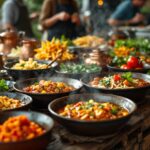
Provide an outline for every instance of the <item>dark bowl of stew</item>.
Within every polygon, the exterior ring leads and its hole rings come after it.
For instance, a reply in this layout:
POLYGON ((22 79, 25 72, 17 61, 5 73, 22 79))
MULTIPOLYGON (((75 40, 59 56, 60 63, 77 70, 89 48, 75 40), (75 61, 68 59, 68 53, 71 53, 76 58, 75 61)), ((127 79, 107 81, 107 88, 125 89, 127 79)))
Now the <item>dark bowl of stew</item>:
MULTIPOLYGON (((89 136, 111 136, 119 132, 125 126, 136 109, 136 104, 130 100, 126 98, 114 95, 93 93, 94 94, 78 94, 72 95, 57 99, 50 103, 48 107, 49 110, 51 115, 54 119, 55 120, 62 125, 67 129, 73 133, 80 135, 89 136), (122 108, 127 111, 126 115, 118 117, 113 118, 113 117, 108 118, 107 114, 108 115, 112 116, 111 115, 106 113, 106 111, 100 115, 99 119, 91 119, 90 117, 86 119, 85 118, 73 118, 73 112, 70 111, 70 116, 65 116, 58 112, 60 112, 66 106, 67 108, 69 104, 70 105, 75 104, 75 109, 80 109, 78 108, 80 102, 88 103, 87 100, 91 101, 91 99, 95 101, 97 103, 110 103, 115 105, 118 107, 122 108)), ((94 112, 96 116, 96 109, 93 109, 91 113, 88 113, 88 110, 87 112, 89 116, 94 114, 90 114, 94 112)), ((83 108, 85 108, 91 110, 91 105, 83 108)), ((78 114, 79 113, 81 112, 78 110, 78 114)), ((84 114, 82 117, 87 114, 84 114)), ((83 114, 79 114, 77 115, 81 115, 83 114)), ((67 110, 67 109, 68 108, 64 109, 67 110)), ((74 111, 76 110, 71 110, 74 111)))
POLYGON ((104 73, 99 75, 100 76, 95 75, 86 77, 81 79, 82 82, 87 91, 93 93, 93 92, 97 93, 97 92, 113 94, 129 98, 130 99, 137 103, 143 103, 145 100, 145 96, 147 95, 148 91, 150 88, 150 75, 138 73, 133 73, 127 72, 129 73, 117 72, 114 73, 112 72, 108 74, 104 73), (121 76, 125 75, 124 81, 117 81, 116 83, 115 79, 117 75, 121 76), (134 83, 134 81, 136 82, 135 86, 132 87, 132 80, 134 83), (125 85, 126 81, 127 79, 127 84, 131 85, 129 86, 125 85), (106 84, 106 88, 104 85, 101 84, 106 84), (97 85, 94 85, 94 81, 95 83, 97 85), (95 80, 98 79, 97 81, 95 80), (105 77, 105 81, 104 79, 105 77), (137 87, 136 85, 137 83, 137 87), (112 85, 109 85, 110 84, 112 85), (111 86, 113 87, 110 87, 111 86))
MULTIPOLYGON (((33 78, 25 80, 15 82, 14 88, 17 92, 26 94, 32 97, 33 101, 32 105, 34 108, 47 109, 47 107, 50 102, 51 101, 57 98, 70 95, 71 94, 78 93, 81 89, 83 85, 79 80, 69 78, 61 77, 47 77, 43 78, 33 78), (50 90, 50 92, 45 91, 43 92, 36 91, 30 88, 32 90, 23 90, 26 89, 28 87, 34 86, 36 88, 35 86, 38 86, 38 82, 39 84, 41 80, 48 81, 52 81, 53 83, 60 82, 66 85, 66 87, 70 87, 69 90, 65 90, 65 87, 63 86, 61 91, 51 92, 51 90, 60 90, 60 87, 56 89, 56 88, 54 89, 55 84, 51 85, 51 84, 47 86, 45 85, 41 87, 46 88, 46 90, 50 90)), ((41 88, 40 85, 39 88, 41 88)), ((46 83, 45 81, 44 83, 46 83)))
MULTIPOLYGON (((54 122, 52 118, 46 115, 41 113, 35 112, 29 111, 31 112, 25 111, 10 111, 8 112, 0 112, 0 123, 1 125, 9 119, 13 117, 24 116, 31 121, 35 123, 41 127, 44 131, 42 134, 32 138, 28 139, 12 141, 13 140, 5 141, 1 141, 0 144, 0 149, 3 150, 29 150, 33 149, 38 150, 42 150, 46 148, 49 143, 49 142, 51 138, 51 132, 54 125, 54 122)), ((14 129, 16 130, 16 125, 15 127, 10 129, 10 131, 11 131, 14 129)), ((19 124, 18 126, 23 126, 23 124, 19 124)), ((12 134, 11 132, 10 133, 9 137, 12 134)), ((24 125, 26 128, 25 124, 24 122, 24 125)), ((34 129, 30 130, 33 131, 33 130, 34 129)), ((19 129, 21 130, 20 127, 19 129)), ((26 136, 25 134, 24 137, 26 136)), ((1 138, 0 140, 2 140, 1 138)))
POLYGON ((32 98, 29 96, 25 94, 13 92, 0 92, 0 112, 5 111, 10 111, 15 110, 13 111, 22 110, 29 110, 31 108, 32 104, 32 98))

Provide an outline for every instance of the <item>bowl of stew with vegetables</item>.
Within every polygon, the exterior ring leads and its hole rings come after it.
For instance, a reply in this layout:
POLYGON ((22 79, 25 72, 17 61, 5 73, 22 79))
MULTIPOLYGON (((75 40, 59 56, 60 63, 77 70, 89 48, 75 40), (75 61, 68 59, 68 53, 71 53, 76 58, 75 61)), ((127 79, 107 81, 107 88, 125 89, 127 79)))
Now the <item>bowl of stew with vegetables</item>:
POLYGON ((36 108, 40 108, 44 109, 48 107, 49 102, 57 98, 69 95, 73 93, 78 93, 82 87, 83 86, 81 82, 75 79, 68 78, 62 77, 56 77, 52 76, 54 77, 36 78, 32 78, 30 79, 17 81, 14 86, 14 89, 18 92, 26 94, 32 97, 33 98, 33 102, 32 106, 36 108))
POLYGON ((135 110, 136 108, 136 104, 130 100, 126 98, 114 95, 106 94, 92 93, 94 94, 76 94, 57 99, 50 103, 48 107, 51 114, 54 119, 70 131, 76 134, 89 136, 102 135, 100 136, 108 135, 112 135, 118 132, 123 127, 124 127, 135 110))
POLYGON ((147 94, 148 90, 150 87, 150 76, 146 74, 137 73, 125 72, 119 73, 119 72, 117 73, 113 73, 97 75, 89 76, 81 79, 83 84, 84 84, 87 91, 90 92, 100 92, 114 94, 126 97, 131 99, 138 103, 139 103, 143 102, 146 94, 147 94))
POLYGON ((49 142, 49 138, 51 133, 52 127, 53 129, 54 124, 53 120, 48 116, 44 114, 36 112, 30 111, 31 112, 25 111, 8 111, 10 112, 6 112, 0 113, 0 149, 3 150, 22 150, 33 149, 38 150, 45 149, 49 142))

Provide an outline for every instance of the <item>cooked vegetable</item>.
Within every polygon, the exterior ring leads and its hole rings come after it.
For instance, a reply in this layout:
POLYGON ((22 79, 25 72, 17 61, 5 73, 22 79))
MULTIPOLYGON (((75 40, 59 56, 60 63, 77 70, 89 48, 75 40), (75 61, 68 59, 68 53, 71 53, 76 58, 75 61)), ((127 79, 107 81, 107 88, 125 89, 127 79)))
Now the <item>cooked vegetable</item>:
POLYGON ((120 68, 126 70, 130 70, 131 69, 127 64, 123 64, 123 66, 122 64, 120 68))
POLYGON ((133 56, 129 57, 129 58, 127 62, 127 65, 131 67, 132 68, 136 68, 137 67, 139 63, 139 59, 136 57, 133 56))
POLYGON ((2 124, 0 126, 0 142, 8 143, 11 142, 25 141, 26 140, 32 139, 41 135, 44 134, 45 130, 36 123, 29 120, 26 116, 22 115, 14 117, 11 117, 2 124))
POLYGON ((143 64, 140 60, 139 58, 132 56, 130 56, 127 62, 127 64, 129 67, 135 69, 133 68, 137 68, 138 69, 143 68, 143 64))
POLYGON ((130 55, 135 55, 137 53, 134 47, 130 48, 129 48, 125 46, 121 46, 121 47, 114 48, 114 55, 118 57, 126 57, 130 55))
POLYGON ((91 86, 99 88, 117 89, 135 88, 143 87, 146 86, 150 85, 150 83, 141 79, 134 78, 132 77, 132 73, 128 72, 129 73, 117 74, 106 77, 97 77, 93 79, 90 83, 91 86))
POLYGON ((114 75, 114 80, 117 81, 121 80, 121 76, 119 74, 115 74, 117 75, 114 75))
MULTIPOLYGON (((126 72, 128 73, 124 73, 122 74, 120 80, 122 78, 128 80, 130 82, 132 82, 133 81, 132 74, 131 72, 126 72)), ((118 76, 120 76, 119 74, 118 76)))
MULTIPOLYGON (((147 55, 150 54, 150 40, 148 39, 127 39, 125 40, 118 40, 115 42, 115 46, 113 50, 109 52, 109 54, 113 59, 114 57, 113 63, 114 65, 114 63, 118 65, 119 66, 124 65, 122 64, 126 64, 125 60, 128 59, 129 56, 134 56, 139 57, 140 61, 144 62, 145 63, 150 63, 150 57, 147 55), (144 52, 145 54, 145 55, 143 54, 144 52)), ((131 68, 133 67, 129 67, 129 66, 128 64, 128 68, 131 68)), ((123 66, 122 68, 124 68, 123 66)))
POLYGON ((117 40, 115 43, 115 48, 119 48, 123 46, 127 47, 128 48, 134 48, 136 51, 141 52, 150 53, 150 40, 148 39, 128 39, 124 40, 117 40))
POLYGON ((0 81, 0 92, 8 91, 9 90, 9 86, 8 86, 6 81, 3 79, 1 80, 0 81))
POLYGON ((127 110, 123 108, 118 105, 108 102, 97 102, 92 99, 91 99, 87 101, 81 101, 73 104, 69 104, 64 107, 58 111, 59 115, 69 118, 81 120, 108 120, 120 118, 125 116, 128 115, 128 111, 127 110))
POLYGON ((62 82, 54 82, 50 80, 48 81, 44 80, 40 80, 42 81, 37 82, 34 84, 27 87, 23 88, 23 91, 31 93, 36 93, 45 94, 50 93, 48 94, 60 93, 69 92, 75 90, 75 88, 74 87, 62 82))
POLYGON ((65 73, 74 73, 72 74, 79 73, 92 73, 101 71, 101 69, 98 65, 94 64, 88 64, 90 65, 82 64, 77 64, 71 63, 69 64, 61 64, 60 67, 60 72, 65 73))
POLYGON ((58 58, 58 55, 62 54, 60 58, 57 60, 62 61, 71 60, 75 59, 75 55, 71 53, 68 51, 67 42, 61 42, 61 40, 55 39, 54 39, 51 41, 42 42, 41 47, 42 48, 35 49, 36 55, 35 53, 35 58, 39 60, 54 60, 57 56, 58 58))
POLYGON ((40 69, 44 69, 48 68, 48 65, 46 64, 38 63, 38 62, 33 60, 33 58, 29 58, 27 61, 21 60, 20 59, 18 64, 17 62, 11 69, 22 70, 31 70, 40 69))
POLYGON ((112 60, 112 64, 118 66, 120 66, 126 63, 128 58, 129 57, 119 57, 115 56, 112 60))
POLYGON ((18 108, 24 105, 24 103, 16 99, 7 97, 8 96, 0 96, 0 110, 6 110, 18 108))
POLYGON ((139 58, 134 56, 124 57, 117 57, 116 55, 112 61, 112 66, 114 66, 118 67, 122 69, 142 69, 144 67, 142 62, 139 58))

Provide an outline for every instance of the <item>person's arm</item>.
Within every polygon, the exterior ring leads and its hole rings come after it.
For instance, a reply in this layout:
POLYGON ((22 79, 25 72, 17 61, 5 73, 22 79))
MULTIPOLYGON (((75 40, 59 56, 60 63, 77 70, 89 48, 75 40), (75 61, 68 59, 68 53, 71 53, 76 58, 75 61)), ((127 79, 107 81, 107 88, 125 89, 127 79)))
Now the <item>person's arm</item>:
POLYGON ((37 12, 33 12, 29 15, 29 19, 32 21, 38 18, 40 14, 38 11, 37 12))
POLYGON ((115 19, 111 19, 111 17, 108 21, 108 24, 111 26, 115 26, 128 25, 129 24, 128 21, 124 20, 126 21, 122 21, 115 19))
POLYGON ((44 20, 43 22, 43 26, 46 28, 50 27, 57 23, 59 21, 68 21, 66 20, 70 19, 70 15, 68 13, 64 12, 59 12, 61 13, 56 14, 49 18, 44 20))
POLYGON ((135 24, 139 22, 144 18, 140 17, 142 16, 138 14, 136 15, 132 18, 128 19, 127 13, 128 15, 130 12, 130 10, 134 9, 132 3, 129 1, 125 1, 121 3, 117 8, 113 14, 112 14, 108 20, 108 24, 112 26, 127 25, 131 24, 135 24))
POLYGON ((66 20, 70 19, 70 15, 69 14, 65 12, 61 12, 57 14, 55 14, 53 15, 54 10, 52 9, 54 9, 53 6, 53 1, 51 0, 45 0, 43 4, 42 10, 41 13, 40 21, 43 28, 48 28, 52 26, 58 22, 59 21, 68 21, 66 20))
POLYGON ((134 16, 134 17, 128 20, 124 20, 120 21, 122 20, 112 19, 111 18, 108 20, 108 24, 112 26, 116 26, 127 25, 131 25, 136 24, 143 21, 145 18, 142 14, 138 13, 134 16))
POLYGON ((42 7, 41 12, 39 19, 40 23, 41 24, 43 28, 47 28, 48 26, 46 22, 48 22, 46 20, 52 16, 54 11, 53 8, 54 10, 53 6, 52 2, 53 4, 52 0, 44 0, 42 7))

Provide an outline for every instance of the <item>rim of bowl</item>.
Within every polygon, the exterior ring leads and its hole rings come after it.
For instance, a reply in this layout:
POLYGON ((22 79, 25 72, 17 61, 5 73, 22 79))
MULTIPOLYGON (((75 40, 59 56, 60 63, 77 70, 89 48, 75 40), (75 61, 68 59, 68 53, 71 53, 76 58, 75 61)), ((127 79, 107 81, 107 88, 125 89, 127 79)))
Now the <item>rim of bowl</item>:
MULTIPOLYGON (((71 78, 61 77, 48 77, 51 78, 59 78, 66 79, 70 80, 70 79, 75 81, 79 83, 80 83, 80 87, 78 88, 74 88, 76 89, 68 92, 56 93, 43 93, 45 94, 38 93, 24 92, 23 90, 16 88, 16 84, 17 85, 20 83, 22 83, 26 81, 37 80, 35 79, 40 80, 37 78, 32 78, 24 80, 17 81, 13 86, 14 90, 20 93, 23 93, 29 95, 27 94, 34 95, 41 95, 39 96, 46 95, 55 95, 59 94, 57 95, 61 94, 65 94, 74 92, 82 88, 83 87, 83 83, 79 80, 71 78)), ((45 80, 49 80, 51 79, 47 79, 45 80)), ((64 81, 59 81, 62 82, 64 81)))
MULTIPOLYGON (((9 92, 10 91, 6 92, 1 92, 0 91, 0 96, 4 96, 2 95, 1 94, 16 94, 22 96, 26 96, 28 99, 28 103, 16 108, 8 109, 4 110, 0 110, 0 112, 14 111, 17 111, 17 109, 20 109, 25 107, 31 104, 32 104, 33 100, 31 96, 27 95, 28 94, 19 93, 15 92, 17 93, 9 92)), ((14 98, 12 99, 16 99, 22 102, 20 99, 14 98)), ((8 97, 11 98, 13 97, 8 97)), ((5 96, 6 96, 7 95, 5 95, 5 96)))
MULTIPOLYGON (((37 71, 44 70, 48 70, 52 68, 54 68, 58 66, 58 63, 56 62, 53 63, 54 66, 49 67, 44 69, 33 69, 23 70, 17 69, 13 69, 7 66, 9 64, 14 64, 14 62, 10 62, 6 64, 4 64, 3 68, 4 66, 4 70, 5 69, 13 71, 25 71, 23 72, 32 71, 37 71)), ((45 60, 44 59, 45 63, 43 61, 43 64, 47 64, 45 60)), ((38 60, 34 60, 37 61, 38 63, 38 60)), ((46 61, 49 62, 51 61, 46 61)), ((17 63, 16 61, 15 64, 17 63)), ((19 62, 19 61, 18 60, 18 62, 19 62)), ((41 64, 42 64, 42 63, 41 62, 41 64)))

